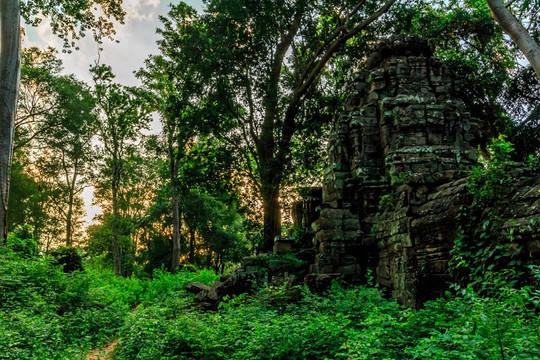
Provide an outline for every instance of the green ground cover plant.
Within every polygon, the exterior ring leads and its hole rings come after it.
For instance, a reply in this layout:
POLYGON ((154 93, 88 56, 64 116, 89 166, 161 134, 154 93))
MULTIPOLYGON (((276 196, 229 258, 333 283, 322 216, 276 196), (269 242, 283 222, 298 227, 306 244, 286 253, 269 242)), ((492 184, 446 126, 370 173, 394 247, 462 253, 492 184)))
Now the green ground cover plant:
MULTIPOLYGON (((326 294, 314 294, 302 287, 261 290, 252 296, 246 294, 227 299, 216 312, 198 309, 191 294, 186 293, 185 286, 194 280, 209 284, 218 279, 211 270, 185 271, 173 274, 157 269, 151 279, 115 277, 111 270, 86 264, 84 271, 65 273, 53 258, 39 256, 29 259, 3 248, 0 258, 0 359, 84 359, 91 349, 101 349, 114 340, 120 340, 111 356, 115 359, 408 359, 538 359, 540 355, 540 291, 530 286, 517 289, 501 285, 496 297, 480 296, 472 286, 427 303, 419 311, 404 307, 384 297, 380 288, 365 286, 345 288, 336 283, 326 294)), ((531 271, 540 280, 538 268, 532 267, 531 271)))
POLYGON ((115 277, 111 270, 98 267, 86 266, 84 271, 64 272, 62 266, 58 266, 55 258, 44 256, 36 256, 28 260, 25 252, 19 253, 6 249, 0 249, 0 359, 83 359, 85 354, 89 349, 98 348, 117 337, 130 313, 140 304, 150 304, 157 298, 163 298, 179 296, 187 299, 184 288, 191 281, 213 282, 216 278, 212 271, 186 272, 174 275, 156 271, 153 280, 115 277))
POLYGON ((280 304, 268 299, 272 296, 278 299, 284 294, 279 291, 271 296, 267 291, 254 296, 241 296, 224 303, 217 312, 203 312, 194 308, 182 298, 165 298, 140 310, 127 321, 122 331, 123 336, 115 354, 117 359, 373 359, 537 359, 540 355, 540 321, 537 317, 539 294, 528 288, 520 290, 508 289, 497 298, 482 298, 470 288, 446 298, 426 303, 422 309, 414 311, 384 298, 379 289, 366 287, 343 288, 336 286, 325 295, 312 294, 307 289, 296 289, 303 295, 297 301, 280 304))

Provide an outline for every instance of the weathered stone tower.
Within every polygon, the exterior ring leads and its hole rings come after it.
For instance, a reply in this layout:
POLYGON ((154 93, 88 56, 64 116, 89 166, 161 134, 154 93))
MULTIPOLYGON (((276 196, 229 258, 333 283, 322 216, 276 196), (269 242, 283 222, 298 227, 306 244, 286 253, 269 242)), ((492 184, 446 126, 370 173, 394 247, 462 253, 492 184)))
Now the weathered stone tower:
MULTIPOLYGON (((414 306, 441 295, 451 281, 448 271, 449 252, 456 236, 456 217, 462 205, 470 205, 472 199, 467 186, 468 170, 476 163, 478 146, 481 139, 478 122, 471 117, 459 95, 459 87, 441 62, 432 57, 432 50, 422 38, 399 36, 382 43, 367 61, 367 70, 359 74, 346 91, 348 95, 344 112, 335 125, 329 144, 329 165, 323 180, 322 201, 320 206, 320 188, 309 189, 303 201, 294 208, 294 223, 303 228, 312 223, 312 233, 307 232, 293 244, 293 238, 278 239, 275 253, 291 251, 311 265, 306 279, 309 285, 324 288, 334 276, 345 276, 348 281, 364 281, 368 270, 372 271, 376 283, 383 285, 392 297, 405 304, 414 306), (309 245, 314 232, 315 252, 309 245)), ((477 220, 480 225, 494 210, 499 218, 493 234, 512 250, 512 257, 519 258, 526 264, 540 264, 540 168, 515 164, 511 173, 512 185, 506 190, 506 201, 481 210, 477 220)), ((200 294, 196 298, 214 309, 222 296, 249 290, 255 283, 259 286, 271 282, 280 286, 286 281, 294 283, 307 270, 301 265, 285 269, 274 268, 259 257, 245 258, 242 265, 226 282, 217 282, 212 288, 195 286, 193 290, 200 294)))
POLYGON ((480 136, 479 127, 457 95, 456 83, 442 63, 432 56, 432 50, 426 40, 416 37, 398 36, 380 44, 367 60, 367 68, 348 86, 345 112, 336 124, 329 145, 329 167, 323 179, 323 202, 320 217, 313 225, 317 254, 311 272, 315 274, 339 274, 354 278, 363 278, 368 269, 375 270, 376 281, 389 287, 394 297, 405 303, 414 303, 423 296, 417 286, 419 279, 427 276, 433 287, 427 292, 439 292, 446 276, 447 254, 452 235, 445 232, 452 224, 445 224, 445 218, 433 219, 428 228, 416 229, 414 222, 420 218, 419 208, 428 201, 428 194, 433 194, 438 186, 456 179, 461 171, 475 164, 480 136))

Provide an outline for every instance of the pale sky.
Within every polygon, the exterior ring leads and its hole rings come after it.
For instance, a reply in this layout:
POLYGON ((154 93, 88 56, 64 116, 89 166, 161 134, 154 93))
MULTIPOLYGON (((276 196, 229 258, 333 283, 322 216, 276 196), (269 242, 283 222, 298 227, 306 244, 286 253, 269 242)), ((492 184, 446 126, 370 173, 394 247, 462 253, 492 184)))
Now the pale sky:
MULTIPOLYGON (((129 86, 140 85, 139 80, 135 78, 133 72, 144 66, 144 61, 149 55, 158 53, 156 41, 159 40, 155 30, 161 26, 158 16, 167 14, 170 3, 178 4, 181 0, 124 0, 124 8, 126 12, 125 24, 115 26, 117 34, 115 38, 119 43, 106 40, 100 45, 103 49, 100 56, 100 63, 110 65, 116 76, 116 82, 129 86)), ((62 41, 53 35, 48 22, 44 21, 38 28, 26 27, 26 37, 23 41, 23 47, 36 46, 42 48, 51 46, 59 50, 58 56, 63 62, 65 74, 74 74, 81 80, 91 84, 91 76, 89 72, 90 65, 94 63, 98 55, 98 46, 89 35, 78 42, 80 50, 74 51, 70 54, 62 53, 62 41)), ((89 225, 96 214, 101 213, 101 208, 92 205, 93 187, 87 187, 83 193, 87 215, 85 220, 89 225)), ((184 0, 184 2, 202 12, 202 0, 184 0)))
MULTIPOLYGON (((170 3, 179 4, 180 0, 124 0, 123 8, 126 12, 125 25, 118 24, 115 28, 117 32, 116 39, 121 42, 117 43, 105 40, 101 46, 103 50, 101 54, 100 63, 110 65, 116 75, 116 81, 125 85, 138 85, 139 82, 132 73, 142 67, 148 55, 157 53, 157 43, 158 37, 154 30, 161 26, 158 16, 167 14, 170 3)), ((69 54, 62 53, 62 41, 53 35, 48 23, 44 21, 38 28, 25 27, 27 35, 23 42, 23 47, 35 46, 42 47, 52 46, 59 50, 59 56, 63 61, 66 74, 74 74, 81 80, 91 83, 91 77, 88 70, 90 65, 96 60, 98 53, 98 46, 89 35, 78 42, 79 50, 69 54)), ((202 12, 202 0, 186 0, 183 1, 202 12)))

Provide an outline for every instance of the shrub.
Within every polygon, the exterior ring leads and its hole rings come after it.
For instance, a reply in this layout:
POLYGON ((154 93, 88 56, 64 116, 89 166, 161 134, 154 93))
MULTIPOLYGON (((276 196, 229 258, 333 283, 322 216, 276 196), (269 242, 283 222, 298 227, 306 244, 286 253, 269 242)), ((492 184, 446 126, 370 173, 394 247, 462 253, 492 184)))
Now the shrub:
POLYGON ((192 307, 185 297, 166 297, 148 304, 131 317, 122 331, 123 335, 116 353, 118 359, 228 359, 344 359, 476 359, 509 358, 529 359, 538 358, 540 341, 536 333, 540 321, 530 306, 539 300, 538 293, 508 289, 497 299, 483 298, 470 289, 454 296, 429 302, 418 312, 399 306, 396 302, 384 299, 378 289, 358 287, 345 290, 335 286, 325 295, 317 295, 301 288, 302 300, 277 306, 266 300, 267 294, 254 296, 242 295, 222 304, 218 312, 203 312, 192 307))
MULTIPOLYGON (((426 303, 423 309, 415 312, 383 297, 379 289, 363 287, 344 289, 334 284, 326 294, 314 294, 304 287, 293 288, 298 296, 290 303, 284 294, 291 289, 278 289, 269 301, 269 288, 256 295, 242 295, 226 300, 216 312, 199 310, 184 289, 189 282, 198 281, 209 284, 217 279, 212 271, 168 273, 157 269, 152 280, 117 277, 109 270, 99 270, 88 265, 85 272, 65 273, 46 258, 31 260, 0 253, 0 359, 82 359, 90 348, 99 347, 113 339, 121 339, 114 354, 116 359, 197 359, 201 360, 326 359, 481 359, 503 358, 540 359, 539 317, 540 291, 527 287, 517 290, 501 284, 498 298, 481 297, 471 287, 463 289, 456 295, 426 303)), ((540 278, 538 268, 531 267, 532 272, 540 278)))
POLYGON ((0 256, 0 335, 0 359, 84 359, 84 352, 91 347, 100 346, 118 333, 130 311, 138 302, 144 287, 135 279, 117 279, 110 272, 91 270, 84 272, 64 273, 61 267, 54 264, 55 260, 50 257, 29 259, 21 258, 13 253, 4 251, 0 256))
POLYGON ((61 247, 51 252, 50 254, 55 260, 55 264, 63 267, 63 272, 70 273, 76 271, 83 271, 82 257, 76 248, 70 247, 61 247))
POLYGON ((509 197, 514 181, 515 163, 511 160, 515 146, 505 140, 505 136, 501 135, 488 146, 489 159, 484 159, 484 164, 474 167, 468 182, 468 189, 473 198, 472 203, 461 208, 457 218, 458 227, 449 265, 451 274, 459 286, 466 287, 470 284, 479 292, 496 296, 501 286, 512 286, 517 287, 526 283, 528 272, 521 257, 521 245, 517 240, 519 235, 515 236, 513 228, 504 235, 501 231, 507 219, 500 214, 508 207, 509 197))
POLYGON ((511 159, 514 149, 513 144, 505 140, 507 136, 501 135, 497 138, 492 140, 488 148, 489 159, 484 159, 482 164, 473 168, 471 176, 469 178, 468 187, 469 191, 474 197, 474 203, 479 204, 488 205, 500 202, 505 200, 508 188, 514 180, 509 172, 510 168, 515 164, 511 159))
POLYGON ((33 237, 33 228, 29 225, 19 225, 12 233, 8 234, 7 241, 7 246, 9 249, 23 257, 29 258, 35 256, 39 253, 39 247, 37 241, 33 237))

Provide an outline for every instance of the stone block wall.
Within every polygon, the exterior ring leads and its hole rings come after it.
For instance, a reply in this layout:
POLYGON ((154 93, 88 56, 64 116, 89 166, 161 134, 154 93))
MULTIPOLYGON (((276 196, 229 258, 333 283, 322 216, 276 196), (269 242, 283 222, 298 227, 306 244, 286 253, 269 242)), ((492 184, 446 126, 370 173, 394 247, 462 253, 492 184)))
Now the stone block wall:
MULTIPOLYGON (((346 89, 347 97, 344 112, 335 124, 328 148, 329 165, 323 179, 323 190, 320 216, 312 225, 317 254, 311 269, 312 274, 331 275, 340 274, 349 279, 362 279, 368 270, 375 270, 375 281, 386 286, 394 298, 411 305, 440 294, 446 288, 448 255, 455 233, 454 219, 459 207, 471 200, 464 175, 476 163, 478 146, 482 140, 478 121, 471 116, 458 94, 459 85, 440 61, 432 56, 432 50, 426 41, 417 37, 398 36, 381 43, 368 59, 366 70, 358 74, 346 89)), ((527 203, 517 192, 516 201, 527 203)))

